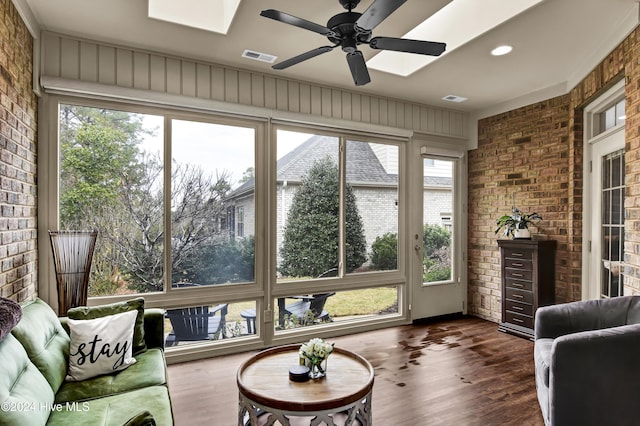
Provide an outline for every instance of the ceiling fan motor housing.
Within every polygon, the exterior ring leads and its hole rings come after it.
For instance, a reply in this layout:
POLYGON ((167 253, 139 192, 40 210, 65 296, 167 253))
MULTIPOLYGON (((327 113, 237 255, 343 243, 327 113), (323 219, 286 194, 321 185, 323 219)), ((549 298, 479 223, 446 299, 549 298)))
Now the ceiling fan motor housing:
POLYGON ((371 37, 371 31, 358 31, 355 24, 362 14, 360 13, 350 11, 335 15, 327 22, 327 28, 331 29, 335 34, 327 37, 331 42, 337 45, 340 45, 343 51, 350 53, 356 50, 358 44, 367 43, 371 37))

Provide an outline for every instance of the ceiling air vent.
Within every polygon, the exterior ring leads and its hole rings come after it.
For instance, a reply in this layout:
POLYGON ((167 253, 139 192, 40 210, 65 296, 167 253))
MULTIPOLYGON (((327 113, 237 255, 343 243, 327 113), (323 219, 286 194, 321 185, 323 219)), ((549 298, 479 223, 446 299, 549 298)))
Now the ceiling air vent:
POLYGON ((463 102, 467 100, 467 98, 455 95, 448 95, 442 98, 442 100, 443 100, 451 102, 456 102, 458 103, 463 102))
POLYGON ((269 63, 273 63, 277 58, 277 56, 267 54, 246 49, 245 49, 241 56, 247 58, 265 62, 269 63))

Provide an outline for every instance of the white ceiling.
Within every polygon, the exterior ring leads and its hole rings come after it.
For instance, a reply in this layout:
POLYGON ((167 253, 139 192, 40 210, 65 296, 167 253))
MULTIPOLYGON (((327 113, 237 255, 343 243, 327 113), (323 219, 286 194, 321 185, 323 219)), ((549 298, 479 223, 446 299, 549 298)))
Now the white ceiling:
MULTIPOLYGON (((242 0, 227 36, 147 18, 147 0, 21 0, 29 6, 41 29, 241 68, 330 86, 471 112, 477 115, 497 110, 518 100, 534 101, 537 93, 546 97, 552 92, 564 93, 579 81, 619 43, 638 22, 637 0, 547 0, 475 39, 408 77, 401 77, 370 69, 372 82, 364 86, 354 87, 344 54, 338 49, 281 71, 272 70, 270 64, 240 57, 245 49, 276 55, 280 61, 329 43, 323 36, 259 16, 262 9, 276 9, 324 25, 331 16, 345 11, 336 0, 242 0), (491 57, 489 51, 501 43, 515 46, 512 53, 502 57, 491 57), (463 103, 453 103, 440 100, 447 95, 458 95, 469 99, 463 103)), ((447 4, 450 0, 409 0, 372 32, 374 36, 401 37, 412 28, 447 4)), ((366 60, 378 52, 361 45, 366 60)), ((363 0, 354 11, 363 12, 372 0, 363 0)))

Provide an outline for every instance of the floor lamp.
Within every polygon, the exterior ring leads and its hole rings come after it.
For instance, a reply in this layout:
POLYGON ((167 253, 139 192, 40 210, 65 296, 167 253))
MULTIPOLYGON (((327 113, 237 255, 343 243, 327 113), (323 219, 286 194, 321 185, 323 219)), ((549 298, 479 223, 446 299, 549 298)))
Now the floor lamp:
POLYGON ((90 271, 98 230, 91 231, 49 231, 50 238, 53 254, 58 294, 58 315, 64 316, 70 308, 78 306, 86 306, 87 302, 90 271))

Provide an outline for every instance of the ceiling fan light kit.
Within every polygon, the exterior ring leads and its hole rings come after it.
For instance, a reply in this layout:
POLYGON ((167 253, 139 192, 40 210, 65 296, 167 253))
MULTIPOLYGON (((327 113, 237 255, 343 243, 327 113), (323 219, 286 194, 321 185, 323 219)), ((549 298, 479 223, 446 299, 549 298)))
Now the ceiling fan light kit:
POLYGON ((439 56, 446 50, 446 43, 388 37, 372 37, 372 30, 402 5, 407 0, 375 0, 363 14, 351 11, 359 4, 360 0, 339 0, 340 4, 349 11, 332 16, 325 26, 272 9, 263 10, 260 15, 265 17, 317 33, 326 37, 333 45, 319 47, 273 65, 274 69, 281 70, 330 51, 339 46, 346 54, 347 62, 356 86, 365 85, 371 81, 364 57, 358 46, 366 43, 371 49, 387 50, 434 56, 439 56))

